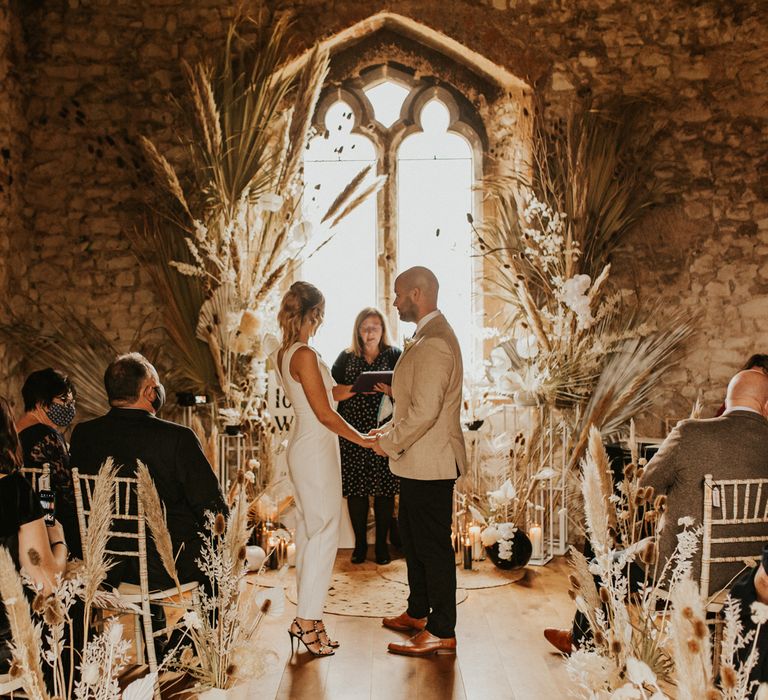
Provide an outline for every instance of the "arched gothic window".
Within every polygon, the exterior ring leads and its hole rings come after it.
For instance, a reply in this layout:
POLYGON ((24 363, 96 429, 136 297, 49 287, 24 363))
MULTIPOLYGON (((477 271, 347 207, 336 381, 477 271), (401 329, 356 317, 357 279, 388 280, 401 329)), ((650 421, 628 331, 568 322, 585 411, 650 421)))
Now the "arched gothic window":
POLYGON ((400 325, 392 305, 394 276, 411 265, 426 265, 435 271, 441 284, 439 305, 454 327, 461 343, 467 369, 481 358, 482 299, 479 286, 481 272, 479 260, 472 257, 472 232, 466 214, 477 214, 477 195, 471 187, 482 174, 481 124, 466 100, 450 87, 431 79, 419 79, 386 65, 370 71, 362 78, 327 91, 321 100, 316 116, 317 135, 310 143, 305 156, 306 210, 312 223, 315 246, 329 238, 329 228, 318 221, 336 193, 365 165, 372 164, 377 173, 388 175, 387 183, 376 198, 371 198, 338 226, 332 238, 302 265, 301 277, 317 285, 327 297, 326 320, 314 342, 328 362, 350 344, 354 317, 364 306, 377 306, 389 317, 392 334, 398 343, 413 333, 413 324, 400 325))

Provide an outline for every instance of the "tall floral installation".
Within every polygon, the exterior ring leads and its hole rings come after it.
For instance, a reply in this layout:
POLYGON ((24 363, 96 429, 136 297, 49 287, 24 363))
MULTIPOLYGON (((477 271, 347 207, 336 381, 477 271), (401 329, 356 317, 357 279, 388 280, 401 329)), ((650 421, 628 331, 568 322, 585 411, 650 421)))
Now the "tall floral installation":
MULTIPOLYGON (((162 322, 170 342, 164 347, 172 360, 172 382, 178 389, 211 396, 217 413, 211 427, 214 433, 226 426, 240 427, 252 443, 261 444, 261 463, 268 460, 272 452, 269 442, 271 426, 266 408, 267 356, 274 345, 276 306, 282 283, 293 275, 301 261, 318 249, 309 247, 313 224, 303 214, 303 153, 313 133, 312 116, 328 70, 328 53, 315 47, 296 76, 281 67, 287 54, 289 20, 279 20, 272 28, 263 28, 244 17, 232 23, 223 54, 217 62, 184 67, 191 106, 192 137, 187 143, 189 176, 183 178, 149 138, 141 138, 144 150, 165 195, 139 234, 142 252, 163 303, 162 322)), ((364 168, 342 189, 320 222, 330 230, 383 184, 383 179, 370 176, 371 167, 364 168)), ((261 483, 269 483, 269 470, 265 468, 261 483)))
MULTIPOLYGON (((599 109, 587 104, 575 107, 561 128, 547 130, 539 118, 534 135, 530 178, 500 176, 484 181, 479 188, 485 199, 485 221, 475 229, 477 254, 484 262, 487 290, 501 302, 499 343, 491 353, 489 373, 494 388, 486 393, 510 397, 524 416, 506 439, 510 443, 506 468, 485 470, 485 479, 465 480, 463 498, 481 509, 481 525, 496 500, 488 495, 504 484, 508 498, 504 508, 514 507, 515 527, 527 528, 535 547, 540 536, 566 551, 565 501, 589 438, 590 426, 596 426, 605 438, 616 434, 650 406, 654 388, 693 331, 692 321, 673 311, 662 314, 661 305, 652 299, 635 298, 611 286, 609 258, 641 215, 658 199, 658 189, 644 168, 644 156, 655 130, 643 118, 642 105, 626 104, 599 109)), ((493 529, 484 538, 487 544, 493 540, 493 529)))

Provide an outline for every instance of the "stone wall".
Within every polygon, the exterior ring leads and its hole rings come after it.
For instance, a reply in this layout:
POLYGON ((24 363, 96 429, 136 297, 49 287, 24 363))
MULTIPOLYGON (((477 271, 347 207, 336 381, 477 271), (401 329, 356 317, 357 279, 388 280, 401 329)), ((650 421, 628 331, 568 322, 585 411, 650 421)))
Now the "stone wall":
MULTIPOLYGON (((3 299, 7 299, 17 277, 14 273, 18 262, 13 255, 14 242, 24 237, 24 233, 21 216, 23 176, 22 163, 26 125, 24 114, 24 92, 20 75, 24 53, 22 30, 13 3, 9 0, 0 0, 0 289, 3 295, 3 299)), ((9 358, 6 348, 0 343, 0 368, 5 369, 9 358)))
MULTIPOLYGON (((666 303, 700 313, 701 332, 693 342, 690 360, 671 372, 659 403, 658 417, 686 414, 700 387, 710 413, 719 403, 727 377, 752 351, 768 351, 768 104, 764 66, 768 64, 768 13, 762 0, 654 0, 508 0, 433 2, 426 0, 287 0, 269 3, 270 10, 296 12, 294 52, 345 29, 383 9, 409 17, 461 43, 535 87, 553 115, 562 114, 571 99, 588 94, 597 98, 618 93, 653 98, 653 116, 665 125, 654 152, 654 171, 675 187, 666 204, 645 218, 616 260, 617 279, 645 295, 661 293, 666 303)), ((180 58, 194 59, 220 45, 233 3, 228 0, 131 0, 51 0, 26 6, 21 18, 28 38, 24 77, 29 145, 26 151, 23 218, 30 235, 19 248, 13 286, 34 299, 66 306, 87 317, 120 344, 126 345, 154 303, 149 281, 131 253, 127 233, 139 220, 147 189, 133 166, 133 140, 138 133, 151 135, 177 163, 182 157, 170 94, 181 94, 180 58)), ((0 111, 8 107, 5 82, 0 93, 0 111)))

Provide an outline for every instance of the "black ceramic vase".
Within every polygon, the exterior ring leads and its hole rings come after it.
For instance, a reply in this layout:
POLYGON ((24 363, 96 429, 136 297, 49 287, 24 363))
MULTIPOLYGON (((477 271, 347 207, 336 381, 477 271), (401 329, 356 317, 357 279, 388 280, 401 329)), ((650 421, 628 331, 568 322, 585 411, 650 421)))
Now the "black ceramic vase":
POLYGON ((495 566, 504 570, 512 570, 522 568, 527 564, 531 557, 532 553, 532 544, 526 533, 520 529, 517 529, 513 537, 512 544, 512 554, 509 560, 499 558, 498 554, 499 548, 498 543, 485 548, 486 553, 495 566))

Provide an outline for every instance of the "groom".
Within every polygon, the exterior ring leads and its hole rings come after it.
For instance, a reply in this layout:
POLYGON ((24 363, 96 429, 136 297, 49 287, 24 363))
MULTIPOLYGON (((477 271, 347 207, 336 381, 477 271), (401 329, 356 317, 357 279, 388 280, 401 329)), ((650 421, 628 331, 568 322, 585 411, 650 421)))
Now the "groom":
POLYGON ((463 377, 461 352, 453 330, 437 307, 439 285, 435 275, 425 267, 413 267, 400 274, 395 281, 395 301, 401 320, 417 324, 413 338, 408 342, 395 368, 392 385, 394 412, 392 420, 374 432, 379 435, 374 450, 382 456, 388 456, 391 472, 400 477, 399 528, 408 571, 409 594, 407 610, 396 618, 384 618, 383 625, 398 631, 416 633, 409 640, 389 644, 389 652, 414 656, 425 656, 441 653, 456 653, 456 574, 451 532, 454 482, 466 465, 466 451, 460 423, 463 377))

